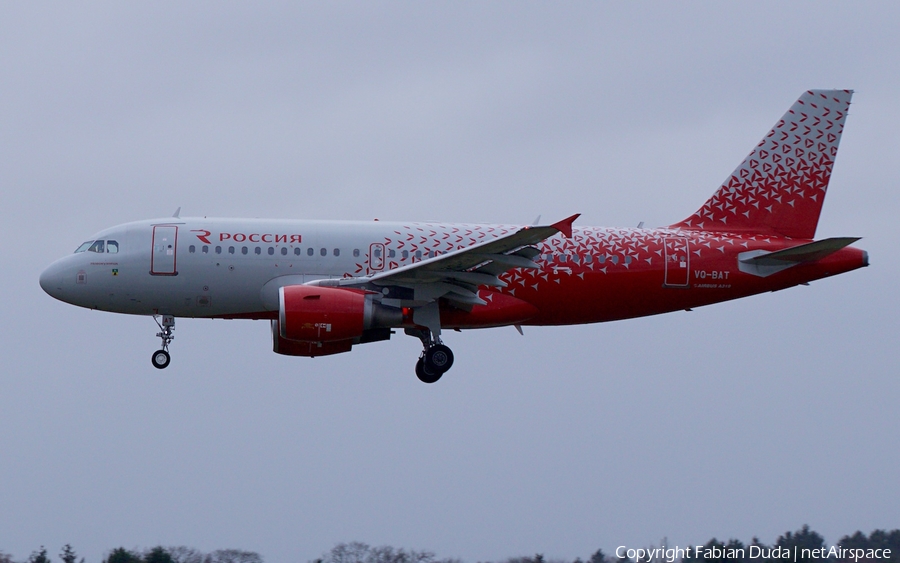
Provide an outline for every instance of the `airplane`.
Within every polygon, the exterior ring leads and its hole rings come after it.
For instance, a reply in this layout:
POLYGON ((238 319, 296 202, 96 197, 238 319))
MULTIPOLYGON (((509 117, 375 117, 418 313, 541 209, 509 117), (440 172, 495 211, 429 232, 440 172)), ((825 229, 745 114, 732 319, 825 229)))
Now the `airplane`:
POLYGON ((811 90, 804 93, 700 209, 682 221, 663 228, 605 228, 573 226, 578 214, 551 224, 513 225, 424 222, 275 220, 180 217, 180 209, 171 217, 129 223, 102 230, 40 274, 40 286, 53 298, 85 308, 154 317, 162 347, 152 354, 152 365, 160 369, 168 367, 176 317, 270 320, 274 353, 313 357, 349 352, 356 345, 387 340, 399 329, 421 341, 423 348, 414 369, 421 382, 436 383, 451 367, 455 357, 442 338, 444 331, 495 327, 597 323, 683 310, 790 287, 868 266, 868 252, 851 246, 856 236, 813 240, 852 96, 852 90, 811 90))

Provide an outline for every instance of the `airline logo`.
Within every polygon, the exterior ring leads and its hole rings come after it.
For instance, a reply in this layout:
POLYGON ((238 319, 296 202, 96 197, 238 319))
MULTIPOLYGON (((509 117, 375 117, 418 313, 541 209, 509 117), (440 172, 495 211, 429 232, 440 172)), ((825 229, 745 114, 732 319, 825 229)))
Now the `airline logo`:
MULTIPOLYGON (((220 232, 218 235, 218 242, 231 241, 239 243, 243 242, 260 243, 274 243, 297 244, 301 243, 303 237, 299 234, 253 233, 236 233, 220 232)), ((196 235, 199 240, 205 244, 212 244, 209 237, 212 236, 212 232, 208 230, 192 230, 196 235)))

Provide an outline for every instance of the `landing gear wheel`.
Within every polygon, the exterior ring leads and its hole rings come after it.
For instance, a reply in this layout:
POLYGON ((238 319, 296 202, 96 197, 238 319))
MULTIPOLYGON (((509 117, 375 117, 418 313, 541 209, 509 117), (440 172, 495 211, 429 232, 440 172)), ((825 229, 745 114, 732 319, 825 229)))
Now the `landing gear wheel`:
POLYGON ((171 357, 168 351, 168 347, 174 339, 173 333, 175 325, 175 318, 171 315, 162 315, 162 323, 158 319, 158 315, 153 315, 154 320, 160 329, 156 336, 161 339, 161 349, 153 353, 151 360, 154 367, 158 369, 164 369, 169 365, 171 357))
POLYGON ((450 348, 442 344, 437 344, 430 347, 425 351, 424 358, 424 364, 427 370, 431 372, 438 372, 443 373, 449 370, 453 366, 454 357, 450 348))
POLYGON ((444 373, 440 371, 432 372, 426 369, 423 359, 419 358, 416 364, 416 369, 415 367, 416 374, 420 381, 430 384, 438 381, 444 373))
POLYGON ((167 367, 170 362, 170 355, 167 351, 163 350, 159 350, 154 352, 151 358, 152 363, 155 368, 159 369, 163 369, 167 367))

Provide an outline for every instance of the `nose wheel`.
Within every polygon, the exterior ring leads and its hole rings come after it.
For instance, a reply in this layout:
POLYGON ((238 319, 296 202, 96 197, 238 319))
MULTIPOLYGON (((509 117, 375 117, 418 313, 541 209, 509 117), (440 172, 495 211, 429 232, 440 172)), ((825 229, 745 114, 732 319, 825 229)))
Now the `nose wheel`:
POLYGON ((453 365, 454 357, 450 348, 442 343, 439 338, 433 337, 431 331, 419 329, 406 329, 407 334, 418 337, 422 341, 424 350, 417 361, 415 368, 415 372, 419 380, 429 384, 437 382, 453 365))
POLYGON ((171 359, 170 354, 165 350, 159 350, 154 352, 151 358, 152 365, 158 369, 162 369, 166 368, 169 364, 171 359))
POLYGON ((160 322, 157 315, 154 315, 154 319, 161 331, 155 335, 161 339, 162 343, 162 348, 153 353, 151 357, 151 361, 153 366, 158 369, 165 369, 170 363, 171 357, 168 351, 169 344, 175 339, 173 334, 175 323, 174 315, 162 315, 162 322, 160 322))

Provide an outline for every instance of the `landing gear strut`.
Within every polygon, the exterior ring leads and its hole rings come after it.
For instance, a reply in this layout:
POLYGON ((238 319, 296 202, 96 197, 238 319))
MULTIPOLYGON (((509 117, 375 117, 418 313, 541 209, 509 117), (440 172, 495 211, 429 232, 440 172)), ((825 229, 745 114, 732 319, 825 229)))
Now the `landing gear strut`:
POLYGON ((444 373, 448 371, 453 365, 454 357, 450 348, 443 344, 438 336, 433 336, 432 331, 425 329, 405 329, 406 334, 417 337, 421 340, 424 349, 416 364, 415 371, 418 378, 425 383, 436 383, 444 373))
POLYGON ((151 361, 153 366, 158 369, 164 369, 169 365, 171 358, 168 350, 169 344, 175 339, 173 334, 175 323, 174 316, 168 315, 162 315, 162 323, 158 319, 156 314, 153 318, 161 330, 155 335, 162 339, 162 348, 153 353, 151 357, 151 361))

